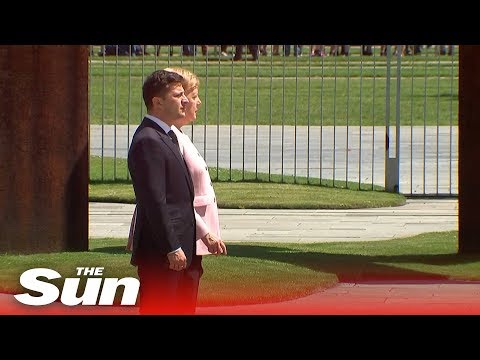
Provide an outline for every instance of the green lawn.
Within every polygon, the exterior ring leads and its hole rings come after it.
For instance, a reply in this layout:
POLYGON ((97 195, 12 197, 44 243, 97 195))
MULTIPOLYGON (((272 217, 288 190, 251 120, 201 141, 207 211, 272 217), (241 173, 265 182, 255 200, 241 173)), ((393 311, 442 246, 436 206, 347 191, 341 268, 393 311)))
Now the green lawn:
MULTIPOLYGON (((214 187, 219 208, 268 208, 301 209, 369 208, 393 206, 399 206, 405 204, 405 198, 402 194, 390 193, 380 187, 349 182, 336 181, 334 186, 333 181, 323 180, 320 187, 320 179, 300 177, 272 175, 261 173, 243 172, 239 170, 230 171, 226 169, 209 168, 211 177, 214 181, 214 187)), ((131 181, 127 180, 124 172, 127 168, 126 159, 121 159, 103 158, 94 155, 90 159, 90 176, 89 195, 90 201, 109 202, 135 203, 135 197, 131 181), (117 169, 120 179, 114 176, 117 169)))
MULTIPOLYGON (((333 286, 339 281, 392 280, 451 279, 480 280, 480 255, 457 255, 458 238, 457 232, 429 233, 407 238, 384 241, 301 244, 257 243, 229 242, 227 238, 228 256, 205 256, 203 263, 205 270, 199 291, 199 305, 208 305, 247 304, 285 300, 307 295, 313 292, 333 286)), ((100 266, 105 268, 104 277, 137 277, 135 268, 129 264, 130 254, 125 251, 126 239, 91 239, 89 252, 72 252, 26 255, 0 255, 0 291, 12 293, 24 292, 18 281, 20 275, 27 269, 42 267, 54 269, 61 274, 62 278, 50 281, 60 288, 65 277, 76 277, 75 270, 76 266, 89 267, 100 266)))
MULTIPOLYGON (((235 62, 228 58, 222 58, 212 55, 207 58, 203 56, 189 57, 178 56, 179 50, 175 49, 175 55, 170 57, 164 52, 160 57, 152 56, 91 57, 90 70, 90 118, 92 124, 138 124, 145 111, 141 93, 143 79, 153 70, 171 66, 182 66, 197 73, 201 82, 200 94, 203 103, 198 116, 197 125, 207 124, 342 125, 383 126, 386 122, 387 102, 385 97, 389 89, 390 123, 395 121, 395 99, 397 92, 397 77, 396 58, 392 60, 390 71, 391 81, 387 83, 387 70, 386 57, 377 56, 371 57, 359 56, 357 48, 352 48, 352 56, 310 57, 285 57, 261 56, 258 62, 246 61, 235 62)), ((401 65, 400 102, 400 124, 405 125, 456 125, 458 102, 458 56, 436 56, 431 49, 426 55, 403 57, 401 65)))

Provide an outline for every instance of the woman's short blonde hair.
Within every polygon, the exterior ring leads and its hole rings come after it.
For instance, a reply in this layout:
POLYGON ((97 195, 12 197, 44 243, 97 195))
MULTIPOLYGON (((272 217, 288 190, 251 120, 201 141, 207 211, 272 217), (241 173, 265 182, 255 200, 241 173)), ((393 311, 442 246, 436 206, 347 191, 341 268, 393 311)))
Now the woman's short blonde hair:
POLYGON ((164 70, 172 72, 174 72, 181 75, 184 79, 184 81, 182 81, 182 84, 186 94, 187 94, 191 93, 194 89, 199 87, 199 80, 197 76, 195 74, 188 70, 183 68, 177 67, 172 67, 170 68, 165 68, 164 70))

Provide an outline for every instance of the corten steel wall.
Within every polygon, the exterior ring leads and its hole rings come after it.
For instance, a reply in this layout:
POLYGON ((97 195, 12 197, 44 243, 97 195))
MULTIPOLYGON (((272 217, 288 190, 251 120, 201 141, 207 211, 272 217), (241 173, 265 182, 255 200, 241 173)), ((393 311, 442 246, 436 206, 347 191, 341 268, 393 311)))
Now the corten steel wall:
POLYGON ((478 210, 480 203, 480 173, 479 168, 480 150, 478 138, 480 131, 480 103, 478 99, 480 92, 480 45, 465 45, 460 47, 459 86, 459 133, 460 137, 459 146, 459 253, 480 253, 479 214, 478 210))
POLYGON ((66 250, 81 251, 88 249, 88 92, 88 46, 73 46, 11 45, 0 47, 0 252, 17 253, 29 253, 50 252, 66 250))

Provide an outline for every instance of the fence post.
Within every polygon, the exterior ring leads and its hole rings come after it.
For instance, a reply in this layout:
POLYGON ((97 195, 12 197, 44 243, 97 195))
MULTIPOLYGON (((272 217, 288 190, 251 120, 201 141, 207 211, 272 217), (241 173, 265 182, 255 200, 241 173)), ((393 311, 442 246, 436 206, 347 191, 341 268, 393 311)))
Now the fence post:
MULTIPOLYGON (((395 109, 395 147, 394 156, 390 156, 391 152, 390 145, 391 147, 390 120, 390 97, 391 75, 391 45, 387 45, 386 53, 387 59, 386 94, 386 110, 385 121, 386 125, 385 168, 385 191, 399 193, 399 161, 400 127, 400 91, 401 69, 401 55, 400 51, 397 51, 397 63, 395 109)), ((398 45, 397 49, 401 47, 398 45)))

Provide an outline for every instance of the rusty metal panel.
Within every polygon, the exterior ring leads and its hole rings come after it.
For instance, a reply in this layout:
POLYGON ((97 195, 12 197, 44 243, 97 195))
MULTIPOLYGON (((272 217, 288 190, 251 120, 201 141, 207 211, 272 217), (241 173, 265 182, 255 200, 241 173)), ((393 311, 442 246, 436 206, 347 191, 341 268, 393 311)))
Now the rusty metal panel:
POLYGON ((0 251, 15 253, 30 253, 88 249, 88 52, 88 46, 76 46, 11 45, 0 47, 0 96, 1 102, 0 125, 0 251))

